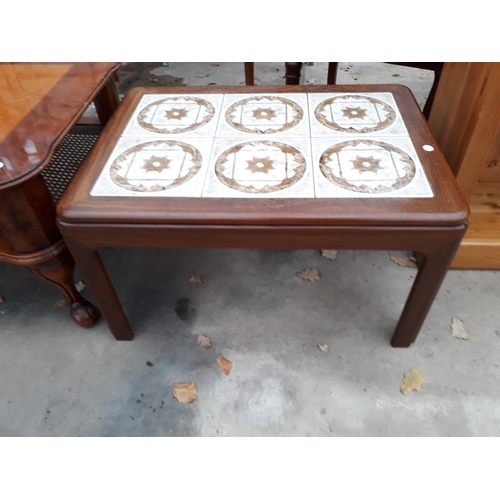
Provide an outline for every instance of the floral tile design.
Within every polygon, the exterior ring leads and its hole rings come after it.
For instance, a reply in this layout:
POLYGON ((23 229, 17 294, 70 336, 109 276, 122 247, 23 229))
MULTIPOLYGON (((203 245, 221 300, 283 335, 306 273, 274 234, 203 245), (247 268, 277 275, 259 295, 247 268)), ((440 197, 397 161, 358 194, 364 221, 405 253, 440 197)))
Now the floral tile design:
POLYGON ((315 188, 316 197, 323 198, 340 197, 344 198, 361 197, 399 197, 410 198, 433 197, 433 194, 411 140, 407 137, 371 137, 357 136, 348 140, 338 138, 332 139, 321 138, 313 141, 313 157, 315 188))
POLYGON ((209 197, 233 198, 416 198, 433 197, 433 193, 393 96, 389 93, 345 94, 315 93, 291 94, 209 94, 203 95, 147 94, 142 97, 91 192, 92 196, 209 197))
POLYGON ((314 198, 314 189, 310 156, 309 140, 305 138, 297 138, 285 140, 265 137, 249 141, 232 138, 216 139, 207 177, 202 197, 230 197, 239 198, 243 197, 270 198, 314 198))
POLYGON ((308 94, 309 100, 309 112, 311 124, 311 133, 312 137, 331 136, 349 136, 363 134, 391 136, 392 135, 409 135, 404 124, 393 96, 389 93, 367 93, 363 94, 354 92, 347 94, 338 93, 332 94, 326 93, 308 94))
POLYGON ((218 137, 234 137, 247 135, 256 137, 261 136, 271 137, 282 136, 292 137, 297 136, 307 137, 310 135, 308 114, 307 95, 298 93, 290 94, 230 94, 225 96, 217 133, 218 137))
POLYGON ((90 193, 93 196, 149 196, 200 197, 202 191, 213 141, 212 139, 189 138, 176 139, 122 138, 117 144, 90 193))
POLYGON ((223 96, 218 94, 195 95, 187 94, 182 95, 166 94, 149 94, 142 97, 123 133, 123 137, 183 137, 190 136, 207 137, 215 135, 215 132, 219 118, 223 96))

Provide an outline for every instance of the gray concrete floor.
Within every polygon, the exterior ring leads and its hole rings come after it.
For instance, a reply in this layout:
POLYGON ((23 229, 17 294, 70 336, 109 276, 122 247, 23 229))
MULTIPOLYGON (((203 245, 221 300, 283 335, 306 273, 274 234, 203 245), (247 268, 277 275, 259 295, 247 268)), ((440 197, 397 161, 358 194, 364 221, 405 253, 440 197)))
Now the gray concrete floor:
MULTIPOLYGON (((184 250, 104 249, 101 254, 137 336, 133 342, 116 342, 102 320, 91 330, 81 330, 72 323, 65 309, 55 305, 61 299, 57 291, 20 268, 0 263, 0 330, 3 338, 0 354, 0 436, 497 436, 500 432, 500 315, 498 311, 500 276, 497 271, 450 271, 415 344, 407 349, 391 349, 389 340, 415 275, 415 270, 399 267, 390 260, 388 252, 340 252, 336 261, 325 260, 318 251, 184 250), (405 396, 399 390, 405 371, 418 367, 425 380, 422 390, 405 396), (172 397, 172 383, 195 382, 199 400, 184 405, 172 397), (451 336, 451 317, 462 318, 470 340, 457 340, 451 336), (307 267, 319 268, 323 278, 315 282, 301 281, 295 274, 307 267), (222 355, 234 363, 230 375, 224 375, 215 360, 222 355), (195 343, 200 333, 212 339, 213 346, 206 350, 195 343), (175 310, 180 299, 190 299, 187 311, 179 315, 175 310), (193 285, 188 280, 195 272, 203 276, 203 285, 193 285), (317 343, 328 343, 329 353, 320 352, 317 343)), ((359 73, 358 82, 369 78, 406 83, 423 103, 430 86, 429 74, 419 71, 373 64, 355 64, 341 76, 353 80, 352 72, 359 73)), ((210 71, 218 84, 243 82, 243 65, 169 63, 170 76, 189 84, 199 83, 196 74, 210 71)), ((269 63, 255 66, 264 83, 276 83, 273 76, 285 63, 269 63)), ((304 78, 326 78, 326 62, 307 67, 304 78)), ((82 294, 93 300, 87 289, 82 294)))

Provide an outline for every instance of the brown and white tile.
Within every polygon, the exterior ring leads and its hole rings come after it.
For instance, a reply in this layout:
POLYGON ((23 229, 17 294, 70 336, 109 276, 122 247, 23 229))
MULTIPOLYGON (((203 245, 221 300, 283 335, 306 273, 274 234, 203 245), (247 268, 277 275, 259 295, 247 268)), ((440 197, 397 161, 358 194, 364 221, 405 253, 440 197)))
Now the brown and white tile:
POLYGON ((168 138, 159 139, 143 138, 123 138, 119 140, 91 191, 91 196, 167 197, 200 197, 202 192, 213 142, 212 138, 168 138))
POLYGON ((203 193, 203 197, 231 198, 314 198, 314 187, 311 162, 309 138, 286 138, 260 137, 253 140, 244 140, 233 138, 218 138, 215 142, 203 193))
POLYGON ((431 198, 433 193, 412 142, 409 137, 363 137, 358 136, 351 138, 318 138, 312 140, 312 152, 315 188, 316 198, 431 198))
POLYGON ((392 94, 387 92, 381 93, 354 93, 312 93, 308 94, 311 129, 311 136, 316 137, 347 137, 357 135, 392 136, 409 135, 394 98, 392 94))
POLYGON ((306 94, 293 93, 289 94, 229 94, 225 95, 217 132, 218 137, 239 137, 243 136, 256 137, 306 137, 310 136, 307 100, 306 94))
POLYGON ((149 94, 142 97, 122 134, 123 137, 211 137, 215 135, 223 98, 223 94, 186 94, 182 95, 168 94, 149 94))

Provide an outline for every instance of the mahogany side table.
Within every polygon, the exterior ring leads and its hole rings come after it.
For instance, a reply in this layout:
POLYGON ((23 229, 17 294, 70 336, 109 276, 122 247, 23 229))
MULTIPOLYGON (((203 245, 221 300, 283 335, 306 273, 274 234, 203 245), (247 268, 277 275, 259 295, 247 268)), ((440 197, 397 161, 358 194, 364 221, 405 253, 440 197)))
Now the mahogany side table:
POLYGON ((69 307, 72 319, 78 325, 84 327, 93 326, 99 316, 96 308, 82 297, 75 288, 73 281, 74 262, 57 228, 55 206, 41 173, 49 163, 56 147, 79 119, 93 100, 101 122, 105 124, 118 105, 118 98, 112 77, 119 67, 120 63, 1 63, 0 68, 0 261, 26 266, 36 276, 55 285, 62 293, 69 307))
POLYGON ((98 247, 154 247, 187 248, 412 250, 418 255, 420 267, 391 342, 394 347, 407 347, 414 341, 466 229, 468 207, 445 160, 433 138, 410 90, 398 85, 359 85, 355 86, 328 86, 135 88, 127 94, 58 206, 58 225, 113 335, 119 340, 132 340, 133 332, 99 256, 98 247))

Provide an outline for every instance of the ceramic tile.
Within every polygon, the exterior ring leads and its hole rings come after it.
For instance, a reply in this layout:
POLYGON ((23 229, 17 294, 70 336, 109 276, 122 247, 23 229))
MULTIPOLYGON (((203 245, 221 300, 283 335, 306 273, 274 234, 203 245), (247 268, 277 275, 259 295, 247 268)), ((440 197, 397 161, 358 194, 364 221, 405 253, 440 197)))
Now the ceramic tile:
POLYGON ((213 142, 212 138, 170 138, 154 139, 146 138, 123 138, 119 140, 91 191, 91 196, 172 197, 200 197, 202 192, 213 142))
POLYGON ((267 136, 265 139, 256 139, 252 141, 232 138, 218 138, 215 142, 203 193, 203 197, 231 198, 314 198, 314 189, 310 151, 310 138, 283 138, 275 139, 267 136))
POLYGON ((311 122, 311 136, 316 137, 328 136, 335 137, 348 137, 353 135, 368 134, 374 136, 386 136, 409 135, 394 98, 391 93, 353 93, 348 94, 342 93, 308 93, 310 124, 311 122))
POLYGON ((386 137, 359 136, 346 140, 342 138, 320 138, 312 139, 315 191, 317 198, 428 198, 433 197, 433 193, 414 147, 409 137, 386 137))
POLYGON ((165 94, 149 94, 142 97, 123 133, 122 137, 154 137, 158 138, 193 137, 207 137, 214 136, 219 118, 223 94, 187 94, 183 95, 165 94))
POLYGON ((285 136, 290 137, 300 136, 305 137, 310 136, 307 100, 307 94, 293 93, 291 94, 229 94, 224 97, 224 101, 217 131, 217 136, 221 137, 264 136, 268 138, 285 136))

